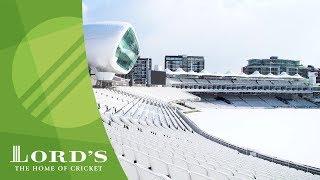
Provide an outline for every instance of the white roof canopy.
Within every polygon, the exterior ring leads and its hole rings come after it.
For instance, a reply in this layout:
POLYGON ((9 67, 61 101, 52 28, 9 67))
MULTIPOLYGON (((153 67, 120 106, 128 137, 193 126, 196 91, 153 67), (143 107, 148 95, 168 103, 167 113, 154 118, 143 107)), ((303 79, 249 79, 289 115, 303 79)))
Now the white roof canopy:
POLYGON ((192 70, 188 72, 186 72, 190 75, 194 75, 199 76, 199 73, 195 72, 192 70))
POLYGON ((174 73, 181 74, 189 74, 182 69, 182 68, 178 68, 174 73))
POLYGON ((166 69, 166 73, 172 75, 184 75, 203 76, 207 76, 226 77, 231 77, 250 78, 265 78, 282 79, 303 79, 303 77, 298 74, 292 76, 284 72, 279 75, 275 75, 271 73, 270 73, 266 75, 261 74, 259 71, 255 71, 255 72, 249 75, 246 74, 242 72, 243 73, 235 73, 231 71, 229 71, 223 74, 217 72, 211 73, 206 70, 202 70, 201 72, 197 73, 192 70, 188 72, 185 71, 181 68, 179 68, 175 71, 171 71, 170 69, 166 69))
POLYGON ((172 74, 173 72, 169 69, 165 69, 165 72, 168 74, 172 74))
POLYGON ((292 76, 298 79, 302 79, 304 78, 300 75, 298 74, 294 74, 296 75, 292 76))
POLYGON ((255 71, 255 72, 248 76, 251 77, 258 78, 265 77, 267 76, 260 74, 260 72, 259 71, 255 71))

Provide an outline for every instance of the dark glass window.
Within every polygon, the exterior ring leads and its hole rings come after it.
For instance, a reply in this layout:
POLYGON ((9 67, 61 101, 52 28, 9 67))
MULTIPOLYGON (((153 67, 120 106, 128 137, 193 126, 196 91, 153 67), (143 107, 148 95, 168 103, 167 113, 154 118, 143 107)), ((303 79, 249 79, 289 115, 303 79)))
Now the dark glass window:
POLYGON ((118 47, 116 52, 117 62, 118 65, 127 70, 131 69, 134 65, 137 59, 138 59, 139 51, 138 43, 135 35, 132 29, 130 28, 125 34, 122 39, 118 47))

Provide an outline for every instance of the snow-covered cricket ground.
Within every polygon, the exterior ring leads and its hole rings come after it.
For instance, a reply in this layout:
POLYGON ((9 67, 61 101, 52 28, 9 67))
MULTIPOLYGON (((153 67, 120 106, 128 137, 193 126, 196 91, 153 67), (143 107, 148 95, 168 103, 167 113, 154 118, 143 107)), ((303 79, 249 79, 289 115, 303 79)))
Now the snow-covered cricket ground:
POLYGON ((236 145, 252 149, 265 154, 287 160, 320 168, 320 109, 242 109, 200 108, 201 112, 187 114, 187 116, 197 124, 201 129, 210 134, 225 140, 236 145))

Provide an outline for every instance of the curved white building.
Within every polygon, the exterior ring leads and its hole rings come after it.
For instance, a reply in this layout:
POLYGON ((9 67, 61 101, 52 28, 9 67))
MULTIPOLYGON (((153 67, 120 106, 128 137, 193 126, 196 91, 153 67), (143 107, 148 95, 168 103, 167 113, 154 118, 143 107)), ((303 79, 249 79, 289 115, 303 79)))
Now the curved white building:
POLYGON ((131 70, 135 63, 138 58, 139 52, 139 48, 136 34, 134 29, 131 24, 123 22, 103 22, 99 23, 91 24, 84 25, 85 43, 88 62, 91 69, 96 75, 98 80, 111 80, 115 74, 126 74, 131 70))

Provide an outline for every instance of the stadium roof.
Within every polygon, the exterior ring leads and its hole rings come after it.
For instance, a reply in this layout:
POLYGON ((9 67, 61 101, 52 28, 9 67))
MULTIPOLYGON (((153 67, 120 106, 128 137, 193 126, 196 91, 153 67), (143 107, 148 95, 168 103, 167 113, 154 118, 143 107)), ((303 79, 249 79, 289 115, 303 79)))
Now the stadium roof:
POLYGON ((284 72, 279 75, 275 75, 270 73, 268 75, 264 75, 259 72, 260 71, 255 71, 255 72, 249 75, 246 74, 242 72, 243 73, 237 73, 230 71, 227 72, 223 74, 224 73, 216 73, 218 72, 211 73, 206 70, 202 70, 202 71, 198 73, 193 71, 185 72, 182 68, 178 68, 176 71, 172 71, 169 69, 167 69, 165 70, 167 74, 172 75, 182 75, 201 76, 208 76, 225 77, 229 77, 252 78, 270 78, 289 79, 303 79, 303 77, 298 74, 292 76, 284 72))

